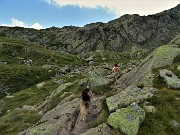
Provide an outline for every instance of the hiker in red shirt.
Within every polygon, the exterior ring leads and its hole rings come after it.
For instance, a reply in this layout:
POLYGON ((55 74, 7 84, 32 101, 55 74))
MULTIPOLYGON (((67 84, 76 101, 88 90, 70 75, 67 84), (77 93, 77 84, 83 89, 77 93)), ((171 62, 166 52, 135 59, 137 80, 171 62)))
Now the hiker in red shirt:
POLYGON ((115 85, 118 78, 120 75, 120 70, 117 64, 115 64, 112 71, 114 78, 114 79, 115 85))

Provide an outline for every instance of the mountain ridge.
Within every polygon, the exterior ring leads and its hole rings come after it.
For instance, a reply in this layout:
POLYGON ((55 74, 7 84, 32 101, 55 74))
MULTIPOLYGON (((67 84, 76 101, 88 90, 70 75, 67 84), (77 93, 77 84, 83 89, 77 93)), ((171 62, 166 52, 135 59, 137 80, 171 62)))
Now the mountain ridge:
POLYGON ((180 33, 180 4, 175 7, 171 9, 152 15, 144 16, 140 16, 136 14, 130 15, 124 15, 121 17, 114 20, 107 22, 109 23, 104 23, 100 22, 88 24, 83 27, 67 26, 60 28, 53 27, 45 29, 39 30, 30 29, 26 28, 14 27, 15 28, 7 27, 0 27, 0 35, 8 36, 12 37, 16 37, 34 42, 46 47, 49 49, 59 50, 64 52, 68 52, 74 54, 80 54, 84 52, 99 50, 108 50, 118 52, 130 51, 135 50, 142 49, 152 49, 167 43, 178 34, 180 33))

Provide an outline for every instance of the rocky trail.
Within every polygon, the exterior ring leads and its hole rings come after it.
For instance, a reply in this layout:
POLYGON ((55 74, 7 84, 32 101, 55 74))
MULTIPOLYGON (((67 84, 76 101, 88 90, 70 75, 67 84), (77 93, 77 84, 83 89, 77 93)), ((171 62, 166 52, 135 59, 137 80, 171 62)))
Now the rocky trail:
MULTIPOLYGON (((180 54, 180 49, 176 47, 170 46, 162 46, 149 55, 136 67, 129 72, 125 74, 118 79, 117 85, 114 85, 109 74, 103 75, 105 68, 98 68, 88 71, 90 78, 92 87, 95 86, 101 86, 108 85, 110 86, 111 96, 106 93, 97 94, 93 94, 92 108, 88 115, 86 120, 82 122, 82 119, 79 108, 79 104, 80 98, 77 96, 71 95, 65 98, 54 108, 46 112, 48 105, 51 101, 54 96, 63 91, 63 89, 73 84, 71 83, 62 83, 54 93, 53 93, 40 105, 35 107, 44 112, 44 113, 41 119, 35 126, 31 127, 24 131, 19 133, 19 135, 25 135, 35 134, 42 135, 46 134, 57 135, 85 135, 98 134, 109 135, 112 131, 112 127, 115 128, 121 129, 122 133, 129 135, 134 135, 138 134, 139 129, 145 118, 145 113, 156 113, 157 109, 153 106, 149 105, 149 101, 159 90, 153 87, 152 82, 152 70, 155 68, 161 67, 172 64, 175 57, 180 54), (104 105, 106 105, 108 112, 108 116, 107 120, 96 126, 91 123, 95 122, 102 116, 105 111, 104 105), (167 50, 170 52, 167 58, 166 54, 167 50), (139 87, 139 82, 144 85, 139 87), (161 62, 157 65, 156 61, 161 62)), ((175 86, 175 89, 179 89, 179 80, 175 77, 176 82, 171 81, 174 85, 167 83, 167 85, 171 87, 175 86)), ((160 71, 164 79, 164 76, 166 71, 160 71)), ((174 76, 172 72, 170 76, 174 76)), ((168 79, 165 80, 168 81, 168 79)))

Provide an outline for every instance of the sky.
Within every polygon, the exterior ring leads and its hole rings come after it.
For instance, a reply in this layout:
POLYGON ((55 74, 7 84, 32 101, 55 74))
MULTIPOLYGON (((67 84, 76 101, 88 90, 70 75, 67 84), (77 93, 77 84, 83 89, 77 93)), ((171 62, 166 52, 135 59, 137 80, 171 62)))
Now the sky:
POLYGON ((131 14, 148 15, 158 13, 162 11, 167 10, 176 6, 180 4, 180 0, 0 0, 0 26, 16 26, 29 28, 40 29, 48 28, 53 26, 57 27, 70 26, 77 26, 81 27, 89 23, 102 22, 106 23, 107 22, 120 17, 125 14, 131 14))

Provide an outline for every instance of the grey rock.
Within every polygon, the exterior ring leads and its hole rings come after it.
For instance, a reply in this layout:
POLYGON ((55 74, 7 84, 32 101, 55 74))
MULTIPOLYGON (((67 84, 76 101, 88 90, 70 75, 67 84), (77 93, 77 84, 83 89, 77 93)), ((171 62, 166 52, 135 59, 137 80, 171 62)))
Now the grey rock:
POLYGON ((35 126, 31 127, 24 131, 19 133, 18 135, 25 135, 23 134, 30 135, 55 135, 59 134, 62 135, 69 135, 73 134, 74 135, 81 135, 79 134, 84 133, 90 128, 89 126, 89 122, 93 121, 100 113, 102 110, 102 102, 101 102, 104 98, 103 96, 97 98, 92 101, 93 106, 96 106, 96 108, 93 107, 91 113, 88 114, 88 119, 85 121, 81 121, 82 118, 80 112, 79 107, 79 103, 80 99, 78 98, 68 101, 69 100, 63 101, 62 101, 54 108, 43 115, 41 119, 35 126))
POLYGON ((180 127, 180 123, 176 122, 178 121, 173 120, 172 123, 174 128, 175 127, 177 128, 180 127))
POLYGON ((92 65, 96 63, 93 61, 91 61, 87 64, 92 65))
POLYGON ((144 106, 143 108, 145 112, 152 113, 156 113, 157 111, 157 109, 153 106, 144 106))
POLYGON ((7 65, 9 63, 5 62, 0 61, 0 65, 7 65))
POLYGON ((170 65, 172 64, 175 57, 179 55, 180 55, 180 48, 172 47, 168 45, 167 45, 159 47, 150 54, 136 67, 129 72, 125 74, 124 73, 118 81, 117 84, 119 87, 119 91, 129 86, 130 85, 136 85, 139 83, 143 83, 145 87, 146 86, 152 86, 153 82, 154 75, 153 75, 152 71, 153 69, 165 66, 170 65))
POLYGON ((180 71, 180 64, 177 68, 178 71, 180 71))
POLYGON ((129 106, 126 108, 117 109, 116 112, 110 114, 110 116, 109 116, 107 121, 109 125, 110 125, 114 128, 116 129, 120 129, 124 134, 129 135, 137 135, 138 132, 141 124, 144 121, 145 117, 145 113, 143 109, 139 106, 137 104, 137 107, 133 106, 129 106))
POLYGON ((165 81, 168 87, 174 89, 180 89, 180 79, 170 71, 165 69, 161 70, 160 71, 160 77, 164 78, 165 81))
POLYGON ((24 105, 22 108, 22 110, 26 110, 35 111, 39 111, 33 106, 24 105))
POLYGON ((87 73, 89 73, 91 84, 93 86, 101 86, 109 84, 111 81, 110 79, 104 77, 107 73, 108 72, 104 69, 102 68, 98 68, 96 69, 91 70, 87 73))
POLYGON ((50 104, 53 97, 54 97, 60 93, 69 86, 73 84, 74 83, 69 83, 71 82, 67 83, 60 84, 58 88, 49 96, 48 96, 44 102, 36 105, 36 108, 39 110, 41 110, 46 111, 49 107, 50 109, 50 104))
POLYGON ((106 102, 109 110, 110 112, 114 112, 117 108, 121 108, 126 107, 132 103, 135 102, 140 102, 142 100, 151 98, 154 94, 154 93, 156 90, 155 88, 149 87, 145 87, 142 89, 136 87, 130 86, 128 87, 124 90, 113 96, 108 98, 106 98, 106 102))
POLYGON ((47 83, 44 82, 42 82, 36 85, 38 89, 39 88, 40 89, 41 88, 47 83))
POLYGON ((84 133, 80 134, 81 135, 111 135, 111 130, 109 126, 105 123, 102 124, 97 127, 93 128, 92 128, 88 130, 84 133))

